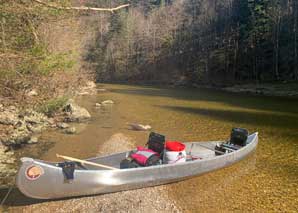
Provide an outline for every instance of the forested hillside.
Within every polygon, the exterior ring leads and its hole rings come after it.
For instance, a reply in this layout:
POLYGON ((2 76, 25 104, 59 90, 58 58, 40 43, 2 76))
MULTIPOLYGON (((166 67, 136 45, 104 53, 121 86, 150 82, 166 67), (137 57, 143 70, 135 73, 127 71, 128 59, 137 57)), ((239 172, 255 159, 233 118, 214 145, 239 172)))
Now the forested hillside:
MULTIPOLYGON (((72 82, 80 73, 64 72, 72 69, 77 61, 71 55, 82 53, 50 51, 49 46, 44 40, 43 29, 55 32, 56 28, 51 29, 50 24, 69 18, 96 17, 91 24, 85 25, 85 33, 92 26, 97 33, 95 42, 88 45, 88 53, 84 55, 86 62, 90 65, 97 77, 98 82, 164 83, 190 85, 204 84, 222 86, 240 83, 277 82, 294 81, 298 80, 298 47, 297 40, 298 0, 292 0, 283 1, 273 0, 254 1, 250 0, 149 0, 135 0, 131 1, 117 0, 105 0, 97 1, 89 0, 66 1, 6 0, 0 0, 0 85, 1 95, 20 97, 28 90, 32 89, 39 82, 44 91, 58 88, 54 80, 72 82), (78 6, 111 7, 131 3, 128 7, 112 13, 107 12, 66 10, 49 7, 38 2, 50 3, 62 7, 74 5, 78 6)), ((51 46, 55 46, 54 40, 51 46)))
POLYGON ((87 58, 95 64, 99 81, 124 81, 128 80, 132 82, 160 82, 173 83, 181 80, 186 84, 205 84, 224 85, 245 82, 291 81, 298 79, 297 37, 298 7, 298 1, 294 0, 281 1, 275 0, 264 0, 260 1, 246 0, 224 0, 220 1, 212 0, 153 0, 149 1, 134 1, 130 8, 111 15, 102 14, 97 42, 91 49, 87 58))

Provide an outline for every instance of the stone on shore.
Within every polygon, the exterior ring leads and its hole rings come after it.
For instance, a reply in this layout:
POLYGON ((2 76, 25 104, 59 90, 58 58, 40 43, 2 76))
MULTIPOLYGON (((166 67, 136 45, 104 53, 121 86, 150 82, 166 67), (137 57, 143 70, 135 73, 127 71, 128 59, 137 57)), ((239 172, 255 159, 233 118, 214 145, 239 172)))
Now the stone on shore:
POLYGON ((87 81, 85 85, 86 86, 81 87, 77 93, 79 95, 88 95, 96 93, 96 84, 92 81, 87 81))
POLYGON ((1 104, 0 111, 0 124, 9 125, 15 125, 18 121, 19 120, 18 115, 18 110, 13 106, 8 107, 6 108, 2 105, 1 104))
POLYGON ((32 134, 35 133, 39 133, 47 127, 50 123, 48 118, 44 114, 37 112, 33 110, 27 110, 21 113, 13 106, 6 108, 5 110, 0 112, 0 116, 2 119, 1 123, 10 126, 10 130, 8 132, 7 136, 3 137, 0 139, 3 144, 7 146, 16 146, 28 143, 32 134))
POLYGON ((36 90, 34 89, 30 91, 26 94, 26 95, 30 97, 33 96, 37 96, 38 94, 36 90))
POLYGON ((38 143, 39 139, 37 136, 32 136, 28 142, 28 144, 34 144, 38 143))
POLYGON ((70 99, 64 108, 65 109, 63 109, 66 114, 66 116, 65 121, 70 122, 81 122, 89 120, 91 117, 90 113, 84 108, 77 105, 74 101, 70 99))
POLYGON ((9 181, 16 173, 17 172, 14 163, 15 165, 16 160, 12 151, 7 151, 7 147, 3 146, 0 142, 0 184, 4 184, 5 182, 7 185, 7 181, 12 182, 14 181, 9 181))

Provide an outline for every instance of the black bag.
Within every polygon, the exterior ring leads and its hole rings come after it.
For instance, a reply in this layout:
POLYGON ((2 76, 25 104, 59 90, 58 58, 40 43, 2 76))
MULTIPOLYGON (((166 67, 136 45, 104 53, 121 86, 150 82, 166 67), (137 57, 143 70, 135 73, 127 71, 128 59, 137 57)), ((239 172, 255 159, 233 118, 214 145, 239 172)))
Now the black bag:
POLYGON ((120 169, 135 168, 140 167, 140 165, 132 159, 131 158, 127 158, 123 160, 120 162, 120 169))
POLYGON ((226 150, 221 146, 223 145, 216 145, 215 148, 214 152, 215 150, 215 154, 216 156, 225 154, 226 152, 226 150))
POLYGON ((149 157, 146 163, 146 168, 148 166, 152 166, 161 164, 160 157, 156 155, 153 155, 149 157))
POLYGON ((246 143, 248 136, 248 130, 241 128, 233 128, 231 134, 230 143, 235 145, 244 146, 246 145, 246 143))
POLYGON ((148 143, 148 148, 160 154, 163 153, 165 144, 165 136, 161 135, 157 133, 151 132, 149 136, 149 139, 147 145, 148 143))

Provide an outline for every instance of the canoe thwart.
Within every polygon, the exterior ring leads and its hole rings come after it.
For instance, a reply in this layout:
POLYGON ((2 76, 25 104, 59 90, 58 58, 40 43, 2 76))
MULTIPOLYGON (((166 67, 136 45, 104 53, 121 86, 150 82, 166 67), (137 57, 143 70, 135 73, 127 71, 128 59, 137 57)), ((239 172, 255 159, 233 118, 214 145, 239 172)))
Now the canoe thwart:
POLYGON ((117 168, 101 164, 88 161, 75 158, 71 157, 58 154, 56 154, 56 157, 66 159, 64 160, 68 160, 78 162, 84 164, 86 164, 99 167, 113 170, 120 170, 117 168))

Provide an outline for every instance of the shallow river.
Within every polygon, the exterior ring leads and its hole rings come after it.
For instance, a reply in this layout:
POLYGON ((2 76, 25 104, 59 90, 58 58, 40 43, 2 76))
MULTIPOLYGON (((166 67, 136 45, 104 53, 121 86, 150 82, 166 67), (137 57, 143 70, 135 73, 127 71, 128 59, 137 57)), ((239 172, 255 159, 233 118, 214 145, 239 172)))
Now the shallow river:
POLYGON ((259 131, 260 142, 256 152, 246 159, 230 167, 181 182, 169 185, 169 194, 185 212, 210 211, 237 211, 241 212, 254 210, 258 212, 298 212, 298 100, 286 98, 276 98, 255 96, 244 94, 234 94, 204 89, 171 89, 152 87, 117 85, 98 85, 107 89, 107 92, 101 92, 97 95, 80 97, 77 102, 88 109, 91 113, 93 118, 88 124, 75 124, 80 133, 73 135, 67 135, 57 132, 48 132, 42 136, 48 141, 48 148, 34 155, 46 160, 57 160, 55 156, 56 153, 82 158, 90 157, 97 154, 101 144, 114 134, 120 132, 131 137, 136 144, 142 145, 147 142, 148 132, 136 132, 127 129, 127 122, 134 122, 151 125, 155 131, 166 135, 168 139, 172 139, 184 141, 196 141, 219 140, 228 138, 232 127, 245 127, 251 132, 259 131), (96 102, 100 102, 111 98, 116 103, 112 106, 99 109, 94 108, 96 102))

